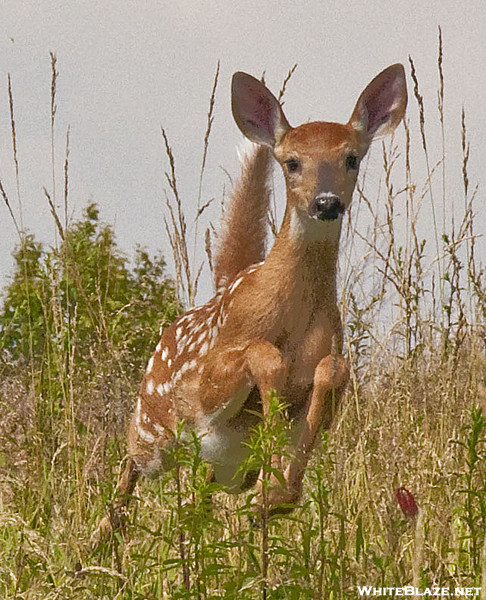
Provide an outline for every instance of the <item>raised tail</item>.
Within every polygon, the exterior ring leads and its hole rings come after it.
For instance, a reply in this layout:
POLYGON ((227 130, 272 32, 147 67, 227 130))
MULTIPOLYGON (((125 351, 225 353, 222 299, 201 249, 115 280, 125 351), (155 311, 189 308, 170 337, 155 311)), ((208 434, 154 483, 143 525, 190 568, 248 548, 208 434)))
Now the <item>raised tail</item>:
POLYGON ((242 157, 242 168, 240 176, 233 189, 223 215, 219 233, 216 253, 214 259, 214 279, 216 288, 223 286, 235 278, 238 273, 252 264, 264 260, 268 226, 268 214, 270 198, 268 183, 271 167, 270 149, 264 146, 256 146, 251 152, 242 157))

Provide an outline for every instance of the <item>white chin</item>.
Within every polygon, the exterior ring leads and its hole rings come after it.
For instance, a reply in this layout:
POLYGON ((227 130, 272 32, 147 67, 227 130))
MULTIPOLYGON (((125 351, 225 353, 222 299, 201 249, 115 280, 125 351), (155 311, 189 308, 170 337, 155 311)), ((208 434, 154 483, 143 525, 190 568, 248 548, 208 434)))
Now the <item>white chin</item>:
POLYGON ((321 241, 326 240, 338 242, 342 224, 342 213, 337 218, 330 220, 321 220, 315 216, 311 217, 301 211, 293 210, 291 220, 291 227, 293 234, 302 239, 309 241, 321 241))

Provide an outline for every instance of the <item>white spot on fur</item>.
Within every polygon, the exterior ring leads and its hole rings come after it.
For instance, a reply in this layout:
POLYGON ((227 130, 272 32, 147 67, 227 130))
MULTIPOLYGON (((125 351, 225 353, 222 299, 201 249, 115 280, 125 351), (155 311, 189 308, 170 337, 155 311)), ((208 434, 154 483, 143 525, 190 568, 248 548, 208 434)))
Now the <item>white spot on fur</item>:
POLYGON ((162 352, 161 357, 162 361, 165 361, 167 359, 168 353, 168 349, 169 348, 165 347, 162 352))
POLYGON ((191 360, 184 363, 180 369, 179 373, 180 372, 182 374, 195 368, 196 364, 197 364, 195 360, 191 360))
MULTIPOLYGON (((165 428, 160 425, 156 423, 154 423, 153 426, 154 430, 160 435, 164 435, 166 432, 165 428)), ((170 410, 169 411, 170 413, 170 410)))
POLYGON ((144 429, 141 422, 141 418, 146 424, 148 418, 146 414, 141 412, 141 400, 142 399, 138 398, 137 403, 135 414, 135 422, 138 434, 140 438, 144 441, 148 443, 153 443, 155 437, 149 432, 144 429))
POLYGON ((200 356, 202 356, 206 354, 209 348, 209 343, 206 341, 201 347, 199 351, 200 356))
POLYGON ((233 293, 241 283, 245 277, 241 276, 230 286, 229 291, 229 293, 233 293))
POLYGON ((162 344, 160 340, 156 347, 156 352, 160 353, 162 346, 162 344))
POLYGON ((149 395, 152 395, 154 391, 155 383, 154 385, 154 381, 151 377, 147 382, 146 386, 146 390, 149 395))
POLYGON ((204 323, 203 322, 199 322, 197 326, 193 329, 193 334, 197 334, 201 329, 204 325, 204 323))
POLYGON ((263 261, 256 263, 248 268, 247 271, 247 273, 251 273, 258 269, 260 266, 264 264, 264 261, 263 261))
POLYGON ((144 429, 140 423, 137 428, 137 431, 140 438, 147 443, 152 444, 155 440, 155 438, 152 433, 149 432, 144 429))
POLYGON ((138 396, 135 412, 135 418, 137 426, 140 424, 141 403, 141 398, 139 397, 138 396))
POLYGON ((178 355, 179 355, 185 352, 186 348, 186 339, 180 341, 177 346, 177 351, 178 355))
POLYGON ((153 368, 154 364, 154 357, 152 356, 149 361, 148 364, 147 369, 147 373, 150 374, 153 368))
POLYGON ((172 360, 170 357, 167 361, 167 364, 169 368, 170 368, 172 364, 172 360))

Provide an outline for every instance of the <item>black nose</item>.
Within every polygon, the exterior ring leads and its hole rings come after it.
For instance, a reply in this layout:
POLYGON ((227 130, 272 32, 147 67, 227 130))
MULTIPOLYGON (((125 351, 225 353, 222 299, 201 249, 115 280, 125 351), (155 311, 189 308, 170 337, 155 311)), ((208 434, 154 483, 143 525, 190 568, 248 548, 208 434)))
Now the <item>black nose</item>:
POLYGON ((345 212, 345 206, 339 197, 330 193, 323 193, 316 196, 313 200, 309 208, 309 215, 320 220, 329 221, 337 219, 342 214, 345 212))

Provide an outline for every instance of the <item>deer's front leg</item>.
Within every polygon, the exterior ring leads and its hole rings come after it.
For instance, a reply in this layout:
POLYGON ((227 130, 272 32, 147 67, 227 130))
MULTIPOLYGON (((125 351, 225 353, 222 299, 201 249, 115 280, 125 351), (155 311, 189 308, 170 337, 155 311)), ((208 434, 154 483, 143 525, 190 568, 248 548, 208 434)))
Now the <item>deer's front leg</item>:
POLYGON ((275 489, 270 499, 275 512, 279 512, 278 505, 298 502, 302 489, 302 482, 305 470, 319 430, 322 427, 326 428, 330 426, 338 401, 349 378, 349 366, 343 355, 328 355, 320 361, 314 372, 313 387, 306 413, 302 432, 299 440, 294 450, 294 456, 285 473, 286 489, 275 489))
POLYGON ((272 343, 265 341, 253 342, 245 351, 246 360, 246 364, 250 375, 255 382, 259 389, 262 402, 262 408, 264 416, 267 416, 269 411, 269 398, 271 390, 275 390, 278 395, 284 388, 287 376, 287 369, 286 364, 279 350, 272 343))
MULTIPOLYGON (((262 403, 262 409, 264 417, 267 417, 269 413, 270 393, 273 389, 279 395, 284 388, 287 377, 287 366, 280 352, 274 345, 269 342, 263 341, 253 343, 249 346, 246 352, 247 367, 259 390, 262 403)), ((272 467, 282 472, 282 465, 281 456, 277 454, 272 456, 272 467)), ((275 481, 277 483, 276 478, 272 477, 275 481)), ((259 478, 261 480, 262 472, 259 478)))

